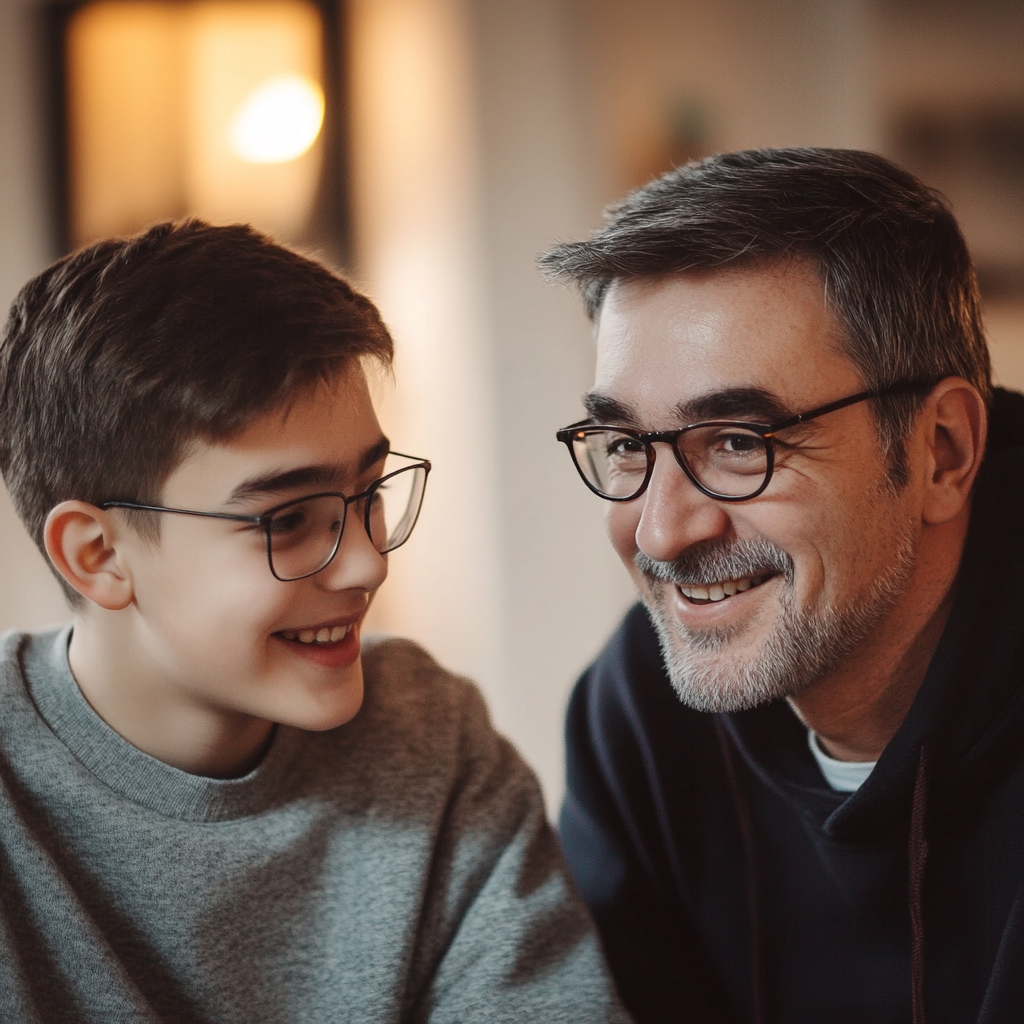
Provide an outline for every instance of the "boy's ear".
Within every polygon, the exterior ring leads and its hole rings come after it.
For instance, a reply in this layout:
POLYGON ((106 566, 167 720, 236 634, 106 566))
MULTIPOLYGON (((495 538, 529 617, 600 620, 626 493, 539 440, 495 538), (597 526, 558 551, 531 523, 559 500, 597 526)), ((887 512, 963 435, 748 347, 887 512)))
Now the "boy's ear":
POLYGON ((131 578, 120 561, 116 543, 115 523, 108 513, 86 502, 74 500, 60 503, 51 510, 45 523, 43 537, 47 553, 56 569, 72 588, 94 603, 108 610, 120 610, 130 604, 134 596, 131 578))

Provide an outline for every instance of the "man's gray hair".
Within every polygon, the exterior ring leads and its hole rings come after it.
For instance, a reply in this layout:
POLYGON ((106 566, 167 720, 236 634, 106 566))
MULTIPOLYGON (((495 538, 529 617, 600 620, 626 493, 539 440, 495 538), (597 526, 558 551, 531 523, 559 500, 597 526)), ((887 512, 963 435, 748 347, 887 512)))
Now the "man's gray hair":
MULTIPOLYGON (((973 383, 987 403, 991 397, 991 366, 983 331, 977 283, 964 237, 943 196, 877 154, 850 150, 795 148, 755 150, 717 155, 668 172, 606 209, 606 224, 587 241, 558 244, 540 257, 539 264, 547 278, 570 281, 581 289, 588 314, 595 321, 612 281, 694 270, 751 269, 786 260, 811 260, 816 267, 829 305, 843 329, 845 350, 872 391, 900 382, 958 375, 973 383)), ((919 393, 890 396, 875 402, 881 444, 889 460, 894 486, 906 482, 904 442, 924 398, 919 393)))

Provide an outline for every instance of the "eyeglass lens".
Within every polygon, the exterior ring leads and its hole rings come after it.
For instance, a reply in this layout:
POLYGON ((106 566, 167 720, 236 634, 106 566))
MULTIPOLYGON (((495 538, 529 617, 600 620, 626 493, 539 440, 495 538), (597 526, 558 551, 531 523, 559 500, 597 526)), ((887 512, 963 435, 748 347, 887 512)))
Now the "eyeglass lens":
MULTIPOLYGON (((278 510, 267 523, 271 565, 276 577, 286 580, 298 579, 316 572, 330 562, 337 550, 346 522, 346 502, 341 496, 323 495, 297 501, 278 510)), ((353 503, 347 514, 365 526, 373 546, 382 554, 394 550, 408 539, 416 522, 425 489, 426 471, 421 465, 391 474, 378 483, 366 497, 353 503)))
MULTIPOLYGON (((760 434, 732 423, 696 427, 682 432, 675 443, 679 457, 700 484, 713 493, 730 497, 742 497, 756 493, 766 478, 769 468, 768 444, 760 434)), ((647 446, 631 435, 612 430, 588 430, 584 427, 573 440, 573 452, 580 471, 592 488, 606 496, 620 499, 632 497, 642 490, 647 473, 649 459, 654 458, 647 446)))

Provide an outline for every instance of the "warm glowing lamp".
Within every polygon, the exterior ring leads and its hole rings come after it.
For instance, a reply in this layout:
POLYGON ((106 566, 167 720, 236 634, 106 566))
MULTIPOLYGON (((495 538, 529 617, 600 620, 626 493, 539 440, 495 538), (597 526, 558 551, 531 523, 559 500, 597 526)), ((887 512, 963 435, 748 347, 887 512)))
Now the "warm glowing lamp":
POLYGON ((247 97, 232 121, 229 134, 232 151, 243 160, 252 163, 282 163, 294 160, 306 153, 320 135, 324 114, 324 97, 319 85, 307 78, 296 75, 283 75, 271 79, 260 86, 247 97))
POLYGON ((68 23, 65 37, 68 97, 70 226, 73 244, 136 230, 155 220, 195 215, 217 222, 245 220, 286 239, 301 238, 314 212, 323 164, 324 87, 323 82, 324 17, 314 0, 94 0, 77 8, 68 23))

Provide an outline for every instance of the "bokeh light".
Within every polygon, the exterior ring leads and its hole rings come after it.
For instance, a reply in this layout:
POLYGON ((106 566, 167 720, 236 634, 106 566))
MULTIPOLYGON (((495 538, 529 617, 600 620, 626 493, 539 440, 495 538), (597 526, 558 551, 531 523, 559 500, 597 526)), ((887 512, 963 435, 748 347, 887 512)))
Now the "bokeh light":
POLYGON ((281 75, 273 78, 259 86, 245 100, 230 124, 230 144, 235 154, 244 160, 253 163, 283 163, 296 159, 308 151, 320 134, 324 116, 324 95, 318 84, 301 75, 281 75))

